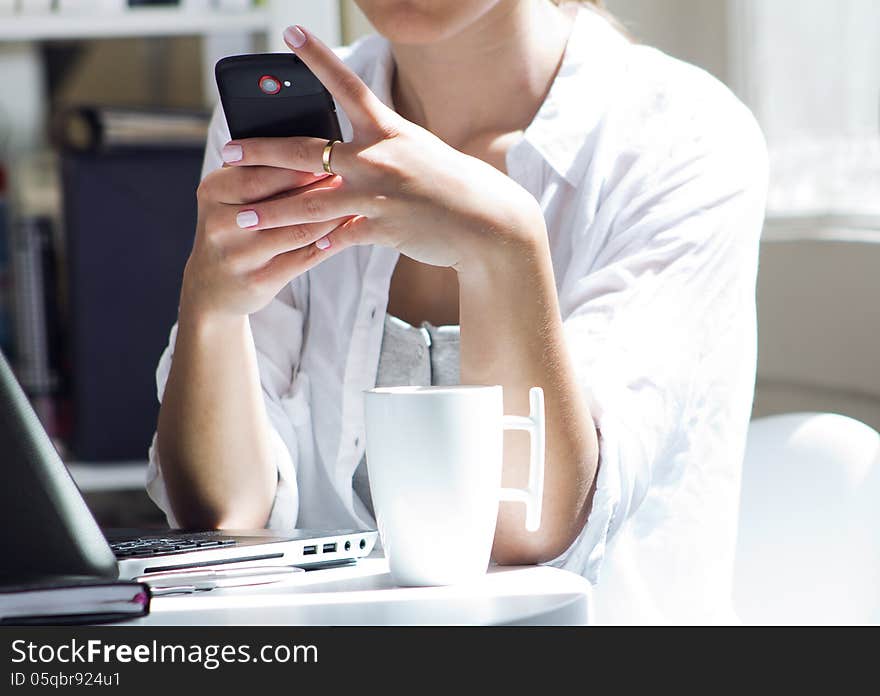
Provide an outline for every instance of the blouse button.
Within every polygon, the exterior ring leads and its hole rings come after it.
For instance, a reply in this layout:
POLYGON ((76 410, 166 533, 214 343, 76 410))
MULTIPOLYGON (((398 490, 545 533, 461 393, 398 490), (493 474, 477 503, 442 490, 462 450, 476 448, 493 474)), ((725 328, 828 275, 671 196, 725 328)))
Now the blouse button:
POLYGON ((370 311, 370 318, 373 319, 375 318, 376 313, 376 309, 374 306, 370 311))
POLYGON ((356 449, 359 445, 359 437, 356 437, 354 441, 354 445, 356 449))

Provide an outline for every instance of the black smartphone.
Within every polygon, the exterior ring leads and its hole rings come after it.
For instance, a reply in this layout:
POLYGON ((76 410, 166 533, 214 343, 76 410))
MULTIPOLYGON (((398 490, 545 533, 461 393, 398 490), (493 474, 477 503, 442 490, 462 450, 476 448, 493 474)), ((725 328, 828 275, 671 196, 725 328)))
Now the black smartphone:
POLYGON ((341 133, 333 99, 325 87, 296 55, 281 54, 254 54, 231 56, 222 59, 215 65, 215 77, 231 138, 311 136, 331 140, 342 140, 341 133))

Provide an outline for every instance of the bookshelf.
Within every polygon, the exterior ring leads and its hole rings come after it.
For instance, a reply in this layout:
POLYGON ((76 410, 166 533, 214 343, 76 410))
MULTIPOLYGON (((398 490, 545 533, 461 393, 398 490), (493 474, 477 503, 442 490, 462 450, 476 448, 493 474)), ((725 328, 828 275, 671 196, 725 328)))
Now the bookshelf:
POLYGON ((213 67, 217 60, 231 54, 251 52, 261 47, 271 51, 287 51, 282 36, 283 28, 295 21, 305 25, 330 45, 337 45, 342 41, 340 0, 267 0, 246 10, 228 10, 199 7, 182 0, 180 7, 138 7, 90 12, 56 11, 26 14, 0 14, 0 112, 3 116, 2 125, 12 132, 11 151, 27 149, 41 143, 40 129, 45 121, 44 73, 37 45, 49 41, 86 41, 126 38, 161 38, 181 36, 196 36, 202 39, 201 61, 202 81, 206 87, 206 107, 214 104, 217 98, 213 83, 213 67), (30 86, 25 92, 20 89, 22 85, 30 86), (263 39, 262 43, 254 43, 255 38, 263 39))
POLYGON ((114 38, 256 33, 278 34, 269 41, 269 50, 279 50, 284 47, 280 34, 283 28, 294 21, 307 26, 326 41, 335 45, 341 41, 341 10, 339 2, 332 0, 317 2, 313 0, 267 0, 260 5, 245 10, 199 9, 188 7, 136 7, 113 11, 87 12, 49 12, 37 14, 0 14, 0 42, 25 42, 55 40, 84 40, 114 38))
MULTIPOLYGON (((293 22, 302 23, 333 46, 342 41, 340 0, 265 0, 246 10, 211 9, 207 4, 181 0, 180 7, 139 7, 89 12, 53 11, 37 14, 0 14, 0 112, 1 118, 0 159, 18 166, 34 153, 44 151, 48 104, 45 71, 40 45, 46 42, 84 42, 117 39, 183 37, 192 36, 201 38, 201 66, 207 106, 217 101, 213 88, 213 66, 217 60, 227 55, 258 50, 287 51, 282 39, 282 29, 293 22)), ((114 515, 122 504, 114 497, 114 492, 127 495, 125 505, 139 506, 147 498, 143 492, 146 462, 74 462, 68 466, 80 488, 114 515)))

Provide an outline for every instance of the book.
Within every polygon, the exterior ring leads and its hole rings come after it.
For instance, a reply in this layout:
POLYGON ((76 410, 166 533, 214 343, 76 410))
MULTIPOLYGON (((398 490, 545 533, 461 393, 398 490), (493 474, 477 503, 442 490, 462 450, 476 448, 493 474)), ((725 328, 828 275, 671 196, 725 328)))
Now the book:
POLYGON ((57 180, 57 159, 44 151, 16 158, 10 169, 9 208, 15 213, 9 217, 8 237, 9 307, 12 331, 11 342, 14 368, 20 381, 45 427, 54 438, 62 437, 64 428, 58 416, 64 412, 69 382, 69 363, 67 356, 63 288, 63 252, 59 232, 60 186, 57 180))
POLYGON ((149 586, 143 583, 85 576, 51 576, 28 579, 0 585, 0 625, 60 625, 106 623, 144 616, 149 613, 151 595, 149 586))
POLYGON ((52 220, 45 217, 25 217, 17 220, 14 226, 11 259, 15 370, 22 387, 28 396, 43 425, 53 438, 64 438, 67 428, 62 417, 65 410, 69 384, 65 328, 62 323, 58 274, 58 266, 52 220))
POLYGON ((25 392, 32 396, 41 396, 55 393, 59 389, 62 348, 57 273, 57 262, 52 221, 45 217, 24 217, 16 221, 11 252, 16 344, 16 372, 25 392))
POLYGON ((80 106, 65 111, 60 114, 54 128, 55 138, 63 148, 88 152, 118 148, 162 148, 191 147, 204 148, 207 137, 210 115, 207 111, 110 107, 106 106, 80 106))

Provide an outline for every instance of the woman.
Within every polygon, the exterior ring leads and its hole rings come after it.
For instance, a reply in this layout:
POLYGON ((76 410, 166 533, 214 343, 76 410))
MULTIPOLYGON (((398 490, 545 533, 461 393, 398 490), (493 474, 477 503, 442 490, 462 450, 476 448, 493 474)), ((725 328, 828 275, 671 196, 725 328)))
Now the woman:
MULTIPOLYGON (((308 138, 230 141, 221 114, 215 114, 207 147, 195 245, 184 274, 178 324, 157 370, 161 408, 148 488, 173 523, 196 527, 348 527, 374 524, 364 464, 362 390, 394 382, 502 384, 507 412, 527 412, 527 387, 544 387, 548 428, 544 515, 539 533, 524 532, 521 506, 502 503, 492 555, 500 563, 554 563, 597 581, 598 618, 614 621, 724 621, 730 587, 740 469, 755 372, 755 274, 766 184, 766 148, 751 115, 722 85, 701 71, 630 41, 585 3, 559 6, 547 0, 357 0, 380 35, 361 41, 338 57, 300 26, 287 28, 285 42, 327 86, 341 108, 345 141, 331 149, 332 177, 321 172, 325 141, 308 138)), ((527 443, 511 439, 505 449, 505 484, 526 480, 527 443)))

